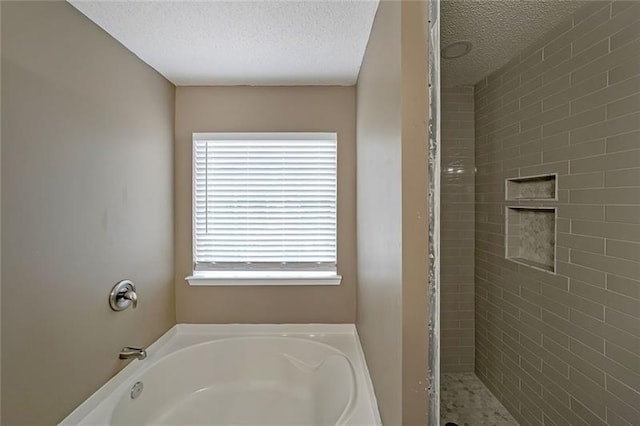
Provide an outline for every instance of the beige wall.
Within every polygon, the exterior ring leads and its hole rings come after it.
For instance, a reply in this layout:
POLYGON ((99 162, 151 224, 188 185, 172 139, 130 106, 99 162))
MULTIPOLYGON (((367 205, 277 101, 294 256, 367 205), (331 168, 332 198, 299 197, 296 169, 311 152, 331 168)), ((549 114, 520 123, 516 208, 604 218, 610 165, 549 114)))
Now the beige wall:
POLYGON ((358 189, 357 193, 358 287, 357 328, 374 386, 383 424, 398 425, 402 423, 402 185, 401 69, 400 31, 401 7, 400 2, 380 2, 359 76, 357 88, 357 157, 358 189))
POLYGON ((640 416, 640 76, 639 1, 617 2, 591 2, 508 64, 475 87, 476 125, 476 310, 476 372, 522 424, 637 424, 640 416), (543 272, 504 259, 504 178, 547 173, 558 173, 559 201, 539 204, 557 207, 557 275, 543 272))
POLYGON ((429 253, 429 214, 427 210, 429 147, 428 131, 429 119, 428 20, 428 2, 408 0, 402 2, 402 187, 402 425, 427 425, 429 373, 427 363, 429 305, 428 301, 429 253))
POLYGON ((427 75, 426 2, 388 2, 380 3, 359 77, 357 89, 358 219, 358 301, 357 326, 374 385, 383 423, 391 425, 411 425, 426 424, 427 404, 427 244, 428 240, 426 195, 427 191, 427 75))
POLYGON ((2 304, 2 415, 3 425, 46 425, 58 422, 125 365, 117 356, 123 345, 148 345, 175 323, 173 295, 172 168, 174 87, 66 2, 2 2, 2 304), (137 309, 117 313, 110 310, 106 299, 114 282, 129 277, 138 285, 140 303, 137 309))
MULTIPOLYGON (((2 338, 2 313, 1 308, 2 304, 1 300, 2 288, 2 265, 1 242, 0 245, 0 424, 2 424, 2 400, 1 391, 2 375, 1 370, 2 338)), ((1 192, 2 184, 1 186, 2 178, 1 168, 2 160, 1 162, 2 142, 2 137, 1 133, 2 125, 1 101, 0 104, 0 201, 2 190, 1 192)), ((1 26, 2 18, 2 8, 0 4, 0 54, 2 49, 2 24, 1 26)), ((2 86, 2 78, 1 65, 0 67, 0 98, 1 100, 2 86)), ((2 239, 1 225, 2 221, 1 206, 0 207, 0 243, 2 239)))
POLYGON ((474 214, 475 195, 474 178, 475 174, 474 141, 474 118, 473 87, 441 88, 441 153, 442 157, 441 172, 441 321, 441 371, 445 373, 452 372, 474 372, 474 214))
POLYGON ((183 323, 232 323, 236 322, 257 323, 353 323, 355 319, 356 268, 355 211, 355 89, 351 87, 178 87, 176 97, 175 161, 176 261, 175 276, 177 321, 183 323), (191 287, 184 279, 192 273, 191 178, 192 132, 331 132, 338 132, 338 273, 344 277, 340 286, 283 286, 191 287))
POLYGON ((427 201, 429 183, 428 170, 428 127, 429 123, 428 70, 428 1, 403 0, 402 5, 401 33, 402 71, 402 252, 403 342, 402 346, 403 386, 403 425, 426 425, 428 410, 428 306, 428 288, 429 258, 428 254, 429 232, 427 201))

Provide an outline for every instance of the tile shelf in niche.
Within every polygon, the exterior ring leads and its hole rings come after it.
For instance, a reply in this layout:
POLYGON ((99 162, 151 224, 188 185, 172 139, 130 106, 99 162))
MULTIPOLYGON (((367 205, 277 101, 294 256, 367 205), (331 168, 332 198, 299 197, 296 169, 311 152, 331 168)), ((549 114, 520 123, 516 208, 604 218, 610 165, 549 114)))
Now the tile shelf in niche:
POLYGON ((506 222, 505 227, 506 231, 505 240, 506 251, 505 256, 508 260, 551 273, 555 273, 556 259, 556 208, 546 207, 534 207, 512 206, 506 208, 505 216, 506 222))
POLYGON ((505 192, 505 199, 509 201, 542 201, 546 200, 557 201, 557 174, 549 174, 545 175, 531 176, 524 177, 510 178, 506 179, 505 192))

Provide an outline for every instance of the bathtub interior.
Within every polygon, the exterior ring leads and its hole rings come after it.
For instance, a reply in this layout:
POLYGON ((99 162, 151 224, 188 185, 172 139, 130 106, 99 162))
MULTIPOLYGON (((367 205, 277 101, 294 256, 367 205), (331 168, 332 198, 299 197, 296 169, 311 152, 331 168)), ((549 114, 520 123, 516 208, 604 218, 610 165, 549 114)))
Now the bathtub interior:
POLYGON ((262 425, 330 425, 341 424, 349 415, 355 399, 355 375, 353 366, 345 355, 332 347, 317 342, 287 337, 240 337, 209 342, 184 349, 167 356, 135 380, 144 383, 144 389, 138 398, 132 399, 128 392, 121 396, 113 411, 110 424, 121 426, 135 424, 174 425, 179 424, 262 425))
POLYGON ((142 425, 231 424, 376 425, 381 424, 373 388, 355 326, 349 324, 178 324, 147 348, 148 356, 145 360, 134 360, 65 418, 59 425, 142 425), (142 392, 135 400, 130 397, 133 385, 139 380, 145 385, 142 392))

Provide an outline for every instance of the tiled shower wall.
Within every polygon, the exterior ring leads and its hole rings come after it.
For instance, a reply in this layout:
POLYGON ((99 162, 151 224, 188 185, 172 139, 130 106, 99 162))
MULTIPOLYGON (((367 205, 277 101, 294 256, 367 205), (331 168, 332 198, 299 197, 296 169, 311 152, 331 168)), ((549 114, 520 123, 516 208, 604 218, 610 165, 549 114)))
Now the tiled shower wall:
POLYGON ((472 372, 474 368, 474 179, 474 104, 473 87, 442 88, 441 111, 442 140, 441 213, 441 368, 443 372, 472 372))
POLYGON ((476 126, 476 357, 476 372, 522 424, 625 425, 640 423, 640 1, 591 2, 500 70, 475 86, 476 126), (519 201, 520 205, 557 206, 557 275, 505 260, 504 231, 505 207, 519 202, 505 202, 504 180, 511 177, 558 173, 558 202, 519 201))

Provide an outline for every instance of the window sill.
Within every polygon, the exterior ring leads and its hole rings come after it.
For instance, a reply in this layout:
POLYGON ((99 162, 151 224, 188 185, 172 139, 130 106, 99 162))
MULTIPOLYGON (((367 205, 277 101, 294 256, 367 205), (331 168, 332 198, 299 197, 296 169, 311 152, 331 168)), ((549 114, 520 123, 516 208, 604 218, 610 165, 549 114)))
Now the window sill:
POLYGON ((332 286, 341 284, 342 277, 333 272, 276 271, 262 272, 231 271, 208 271, 204 272, 196 272, 191 276, 185 278, 188 282, 190 286, 301 286, 305 285, 318 286, 332 286))

